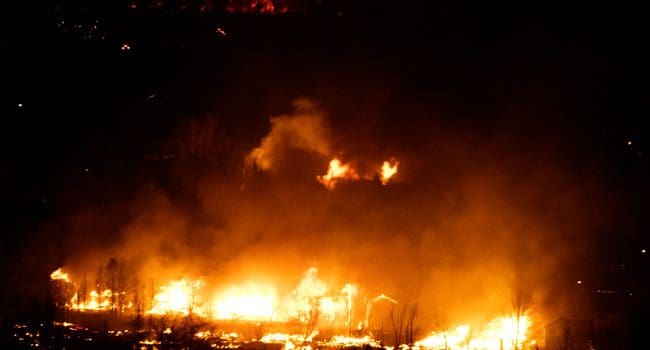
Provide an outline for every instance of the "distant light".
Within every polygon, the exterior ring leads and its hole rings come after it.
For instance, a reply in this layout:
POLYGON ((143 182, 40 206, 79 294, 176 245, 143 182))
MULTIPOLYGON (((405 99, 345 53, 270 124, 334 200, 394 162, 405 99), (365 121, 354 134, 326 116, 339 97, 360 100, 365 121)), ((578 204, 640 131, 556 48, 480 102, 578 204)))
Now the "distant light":
POLYGON ((218 27, 217 26, 216 30, 215 30, 218 35, 222 36, 226 36, 226 33, 222 28, 218 27))
POLYGON ((633 145, 632 144, 632 141, 630 140, 629 140, 625 143, 629 146, 633 145))
POLYGON ((580 280, 578 280, 577 283, 578 284, 580 285, 581 283, 582 285, 582 281, 580 280))
POLYGON ((127 44, 126 43, 121 46, 121 50, 126 51, 130 50, 132 48, 127 44))
POLYGON ((18 103, 17 106, 19 108, 23 108, 24 105, 22 103, 18 103))
POLYGON ((641 253, 644 254, 646 253, 646 249, 641 249, 641 253))

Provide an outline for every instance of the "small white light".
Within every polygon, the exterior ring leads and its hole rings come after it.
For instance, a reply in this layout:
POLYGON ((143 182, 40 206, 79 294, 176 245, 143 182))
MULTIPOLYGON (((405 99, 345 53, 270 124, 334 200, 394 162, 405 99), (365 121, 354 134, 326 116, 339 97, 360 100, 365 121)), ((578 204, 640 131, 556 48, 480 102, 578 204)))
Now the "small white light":
POLYGON ((22 108, 24 105, 22 103, 18 103, 17 106, 18 108, 22 108))
POLYGON ((582 284, 582 282, 583 281, 579 280, 578 279, 577 284, 582 284))
POLYGON ((644 254, 646 253, 646 249, 641 249, 641 253, 644 254))

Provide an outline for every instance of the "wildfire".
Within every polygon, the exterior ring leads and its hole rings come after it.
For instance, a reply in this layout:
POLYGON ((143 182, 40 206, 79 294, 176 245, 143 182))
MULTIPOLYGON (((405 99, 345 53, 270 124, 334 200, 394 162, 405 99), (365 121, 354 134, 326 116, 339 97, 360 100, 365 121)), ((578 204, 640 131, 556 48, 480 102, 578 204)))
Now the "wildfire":
MULTIPOLYGON (((307 330, 300 335, 277 333, 266 334, 260 338, 260 342, 284 344, 284 350, 296 348, 306 349, 310 347, 323 323, 339 327, 352 325, 355 299, 359 292, 357 285, 347 283, 341 288, 332 288, 318 277, 318 268, 310 267, 292 291, 281 298, 273 285, 253 282, 230 286, 215 294, 208 306, 203 291, 204 279, 191 280, 186 278, 172 281, 158 289, 151 301, 152 306, 146 313, 158 315, 170 314, 187 315, 193 314, 202 317, 210 316, 215 319, 231 319, 255 321, 298 322, 307 330)), ((480 350, 519 349, 525 344, 533 344, 529 332, 532 322, 531 317, 525 313, 521 317, 507 316, 496 318, 479 327, 462 324, 452 329, 434 332, 413 344, 412 349, 433 349, 468 348, 480 350)), ((132 307, 125 292, 116 292, 106 288, 100 292, 93 290, 86 294, 71 280, 71 276, 60 268, 49 275, 53 281, 64 281, 54 285, 70 292, 65 297, 65 307, 79 312, 116 310, 123 311, 132 307)), ((360 321, 355 336, 337 335, 318 343, 330 347, 358 347, 363 346, 380 347, 379 343, 371 337, 370 333, 362 333, 369 325, 370 312, 374 304, 384 301, 394 304, 398 302, 382 293, 365 302, 365 319, 360 321)), ((200 330, 194 335, 198 338, 208 338, 213 334, 206 330, 200 330)), ((169 327, 164 333, 172 332, 169 327)), ((405 345, 399 345, 403 348, 410 348, 405 345)))
POLYGON ((301 343, 308 339, 303 336, 299 335, 294 335, 282 333, 270 333, 263 336, 260 341, 264 343, 283 343, 292 342, 301 343))
POLYGON ((123 311, 132 307, 132 303, 126 301, 125 292, 114 293, 111 289, 104 289, 101 293, 96 290, 92 290, 86 293, 85 284, 81 287, 71 279, 69 273, 64 272, 62 268, 59 268, 50 274, 51 281, 59 281, 63 282, 65 286, 60 286, 59 292, 66 300, 64 304, 66 308, 82 312, 89 311, 97 311, 116 310, 123 311))
POLYGON ((488 323, 481 329, 474 329, 467 325, 462 325, 448 331, 440 332, 434 332, 426 338, 415 343, 413 347, 420 348, 432 349, 451 348, 460 348, 464 347, 481 350, 514 349, 519 349, 522 343, 527 340, 528 330, 531 324, 530 319, 526 314, 518 319, 515 317, 501 317, 493 320, 488 323))
POLYGON ((383 186, 387 185, 391 178, 393 176, 397 173, 398 169, 399 162, 393 159, 392 160, 383 162, 381 169, 379 172, 379 178, 383 186))
POLYGON ((82 311, 99 311, 110 310, 111 306, 111 302, 113 294, 109 288, 99 293, 95 290, 90 291, 88 295, 90 300, 84 300, 79 298, 79 294, 75 293, 70 302, 71 308, 75 310, 82 311))
POLYGON ((174 313, 187 315, 193 313, 202 316, 206 314, 204 305, 200 297, 199 291, 204 285, 203 280, 191 281, 187 279, 173 281, 166 285, 159 288, 159 292, 154 296, 151 309, 146 312, 150 314, 161 314, 174 313))
POLYGON ((255 320, 259 321, 268 320, 272 320, 277 306, 277 295, 276 290, 272 286, 250 283, 243 286, 233 286, 218 294, 215 298, 213 305, 214 316, 219 319, 238 319, 243 318, 249 320, 255 320))
POLYGON ((356 287, 350 284, 345 285, 340 294, 328 294, 329 289, 325 283, 316 276, 318 271, 315 267, 311 267, 307 272, 296 288, 283 306, 285 314, 284 319, 297 319, 302 322, 308 322, 313 321, 314 314, 318 314, 318 318, 329 321, 342 320, 347 320, 349 314, 351 309, 351 302, 347 303, 356 293, 356 287))
POLYGON ((317 176, 317 180, 326 187, 330 190, 333 190, 338 182, 342 180, 355 180, 359 179, 359 177, 355 170, 348 164, 343 164, 340 160, 335 158, 330 161, 327 173, 328 174, 317 176))
POLYGON ((367 346, 380 348, 381 344, 376 340, 367 335, 362 337, 355 337, 339 335, 337 335, 325 344, 332 347, 360 347, 367 346))
POLYGON ((68 273, 64 273, 61 267, 52 272, 50 275, 51 280, 62 280, 69 283, 71 282, 69 278, 68 273))
POLYGON ((260 13, 267 14, 280 13, 284 13, 289 9, 285 6, 279 7, 273 1, 269 0, 255 0, 239 1, 229 0, 227 3, 226 10, 231 13, 237 12, 248 13, 260 13))
POLYGON ((366 309, 365 318, 363 322, 358 325, 358 329, 362 329, 369 326, 369 320, 372 308, 377 302, 384 300, 397 305, 397 301, 389 297, 382 293, 376 297, 369 300, 366 304, 366 309))

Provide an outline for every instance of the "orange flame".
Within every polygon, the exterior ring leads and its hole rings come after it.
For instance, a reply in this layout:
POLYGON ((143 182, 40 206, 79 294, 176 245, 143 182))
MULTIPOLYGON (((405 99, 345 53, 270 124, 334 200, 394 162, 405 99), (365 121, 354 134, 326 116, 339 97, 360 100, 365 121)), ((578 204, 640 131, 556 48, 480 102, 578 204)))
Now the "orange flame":
POLYGON ((361 337, 355 337, 339 335, 335 335, 332 339, 327 342, 326 345, 337 348, 343 347, 348 348, 352 347, 359 348, 366 346, 374 347, 378 348, 382 346, 378 341, 372 338, 368 335, 361 337))
POLYGON ((214 316, 218 319, 237 319, 242 318, 248 320, 255 320, 259 321, 268 320, 272 320, 277 306, 277 294, 275 290, 272 286, 250 283, 242 286, 233 286, 217 295, 213 303, 214 316))
POLYGON ((342 180, 355 180, 359 179, 359 177, 355 170, 348 164, 343 164, 340 160, 335 158, 330 161, 327 174, 321 176, 317 176, 317 180, 326 187, 330 190, 333 190, 338 182, 342 180))
POLYGON ((379 172, 379 177, 381 182, 383 186, 387 185, 391 178, 392 177, 397 173, 398 169, 399 162, 393 159, 389 161, 384 161, 381 168, 379 172))
MULTIPOLYGON (((79 311, 101 311, 110 310, 111 306, 111 300, 113 293, 109 288, 99 293, 95 289, 89 292, 89 299, 84 302, 80 302, 78 293, 75 293, 70 301, 71 309, 79 311)), ((127 306, 127 308, 131 306, 127 306)))
POLYGON ((69 278, 69 277, 68 273, 64 273, 61 267, 52 272, 50 275, 51 280, 62 280, 69 283, 71 282, 69 278))
POLYGON ((441 332, 434 332, 426 338, 419 341, 414 344, 414 348, 438 349, 447 348, 461 348, 465 347, 473 349, 487 350, 508 349, 520 349, 523 342, 527 340, 528 332, 531 322, 530 318, 526 315, 521 317, 517 323, 517 317, 501 317, 493 320, 488 323, 481 329, 473 329, 468 325, 461 325, 452 330, 441 332))
POLYGON ((160 287, 159 292, 154 296, 152 308, 146 312, 150 314, 162 314, 173 313, 186 315, 193 313, 202 316, 206 314, 205 309, 198 292, 203 286, 204 282, 201 280, 191 281, 187 279, 182 279, 171 282, 165 286, 160 287))

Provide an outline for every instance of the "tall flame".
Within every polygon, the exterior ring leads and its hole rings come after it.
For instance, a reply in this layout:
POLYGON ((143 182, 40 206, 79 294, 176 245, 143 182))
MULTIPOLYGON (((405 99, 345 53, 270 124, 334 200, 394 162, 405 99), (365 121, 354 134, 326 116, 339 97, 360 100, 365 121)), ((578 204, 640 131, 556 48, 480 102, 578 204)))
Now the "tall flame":
POLYGON ((277 294, 275 288, 271 286, 250 283, 242 286, 233 286, 215 296, 213 303, 214 316, 219 319, 237 319, 242 318, 248 320, 254 320, 259 321, 268 320, 272 320, 277 307, 277 294))
POLYGON ((187 315, 193 313, 203 316, 206 314, 205 310, 205 306, 200 298, 198 291, 202 288, 204 282, 201 280, 192 281, 187 279, 182 279, 171 282, 164 286, 160 287, 159 292, 154 296, 152 308, 146 313, 155 314, 160 314, 175 313, 187 315))

